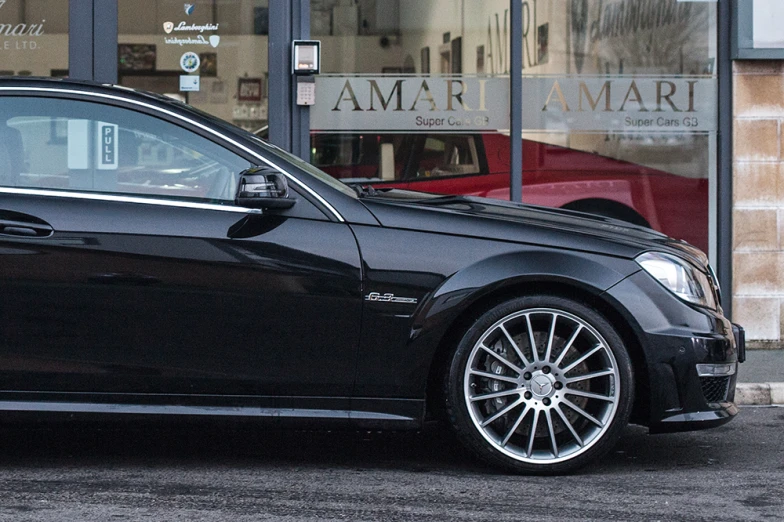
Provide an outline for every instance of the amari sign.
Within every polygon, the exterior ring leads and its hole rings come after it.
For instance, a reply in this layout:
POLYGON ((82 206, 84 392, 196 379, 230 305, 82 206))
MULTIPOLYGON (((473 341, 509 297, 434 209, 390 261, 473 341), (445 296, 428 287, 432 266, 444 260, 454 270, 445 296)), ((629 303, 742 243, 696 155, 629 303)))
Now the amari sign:
POLYGON ((311 110, 311 128, 321 131, 343 131, 428 132, 438 131, 451 132, 493 132, 509 130, 509 78, 455 77, 451 76, 407 77, 319 76, 316 80, 316 90, 317 102, 311 110))
POLYGON ((38 24, 17 23, 17 24, 0 23, 0 50, 33 50, 39 48, 38 43, 32 38, 44 35, 44 19, 38 24), (11 37, 10 39, 2 38, 4 37, 11 37), (27 37, 26 39, 21 37, 27 37))
POLYGON ((660 77, 608 76, 593 77, 583 75, 571 77, 531 77, 523 79, 523 94, 524 98, 523 129, 545 132, 621 132, 625 133, 644 132, 663 132, 684 133, 716 131, 717 84, 715 79, 707 77, 664 76, 660 77), (530 100, 537 100, 536 110, 531 110, 530 100))
MULTIPOLYGON (((613 133, 656 132, 687 133, 716 131, 716 79, 701 77, 661 76, 582 76, 527 76, 523 78, 523 130, 540 132, 598 132, 613 133)), ((311 111, 311 125, 314 130, 344 132, 369 131, 398 132, 501 132, 509 130, 509 79, 505 77, 479 77, 455 76, 403 77, 321 76, 316 81, 317 102, 311 111)))

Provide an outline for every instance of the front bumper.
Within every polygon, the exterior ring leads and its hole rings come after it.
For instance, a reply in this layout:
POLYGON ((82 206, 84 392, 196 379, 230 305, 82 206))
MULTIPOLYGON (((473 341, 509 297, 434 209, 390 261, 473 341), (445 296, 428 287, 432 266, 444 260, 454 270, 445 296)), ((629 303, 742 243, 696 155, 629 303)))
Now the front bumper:
POLYGON ((745 336, 742 328, 731 323, 720 314, 688 305, 671 294, 645 272, 639 272, 625 279, 609 290, 606 295, 617 302, 626 312, 643 353, 639 359, 647 369, 646 375, 637 375, 637 399, 633 421, 647 425, 652 433, 687 431, 714 427, 730 421, 738 412, 734 399, 737 374, 737 364, 745 359, 745 336), (697 365, 722 368, 723 374, 700 376, 697 365))

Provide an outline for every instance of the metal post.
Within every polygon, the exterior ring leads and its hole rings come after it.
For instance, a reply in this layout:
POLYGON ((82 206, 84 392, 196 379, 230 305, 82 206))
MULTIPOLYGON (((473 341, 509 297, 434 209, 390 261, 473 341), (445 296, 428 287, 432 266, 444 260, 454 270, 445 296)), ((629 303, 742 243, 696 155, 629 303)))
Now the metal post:
POLYGON ((69 77, 82 80, 93 80, 93 0, 70 0, 69 7, 69 77))
POLYGON ((290 50, 292 38, 292 7, 291 2, 274 0, 269 3, 269 46, 268 50, 269 76, 268 118, 269 128, 269 141, 285 150, 291 150, 292 143, 291 124, 292 87, 293 79, 291 71, 291 63, 290 50))
POLYGON ((732 316, 732 186, 733 141, 732 132, 733 83, 731 49, 731 0, 719 0, 718 7, 718 76, 719 121, 717 139, 718 143, 718 199, 717 212, 718 216, 717 237, 717 274, 723 293, 723 311, 728 318, 732 316))
POLYGON ((93 80, 104 83, 118 83, 118 2, 114 1, 96 3, 92 16, 93 23, 92 28, 94 42, 93 51, 93 80))
POLYGON ((523 166, 522 133, 522 112, 523 108, 522 89, 523 47, 522 24, 522 0, 510 0, 511 29, 510 46, 510 143, 510 201, 522 202, 523 166))
MULTIPOLYGON (((306 161, 310 161, 310 140, 309 136, 310 126, 309 107, 296 105, 296 96, 297 82, 295 77, 291 86, 292 144, 291 152, 306 161)), ((310 38, 310 0, 298 0, 292 2, 293 30, 292 39, 302 39, 306 40, 310 38)), ((291 75, 290 67, 288 74, 291 75)))

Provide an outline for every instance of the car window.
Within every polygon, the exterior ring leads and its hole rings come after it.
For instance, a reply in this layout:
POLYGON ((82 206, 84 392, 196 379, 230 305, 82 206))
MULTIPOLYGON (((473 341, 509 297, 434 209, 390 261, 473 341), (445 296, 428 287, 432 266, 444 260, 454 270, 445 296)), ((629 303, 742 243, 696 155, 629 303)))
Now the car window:
POLYGON ((126 109, 96 103, 61 99, 27 98, 0 99, 0 184, 7 186, 102 192, 121 195, 160 196, 224 203, 233 203, 239 173, 250 166, 249 162, 213 142, 179 126, 149 115, 126 109))
POLYGON ((425 178, 479 174, 481 173, 476 144, 473 136, 449 135, 429 135, 425 141, 418 165, 417 172, 417 178, 425 178))

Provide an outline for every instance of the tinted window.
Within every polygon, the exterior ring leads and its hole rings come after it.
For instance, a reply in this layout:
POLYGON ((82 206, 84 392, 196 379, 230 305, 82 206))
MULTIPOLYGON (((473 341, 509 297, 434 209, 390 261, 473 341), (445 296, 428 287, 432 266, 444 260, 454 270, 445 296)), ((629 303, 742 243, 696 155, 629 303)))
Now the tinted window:
POLYGON ((7 186, 105 192, 114 194, 160 196, 228 203, 233 201, 239 172, 248 167, 249 163, 226 149, 186 129, 154 117, 129 110, 95 103, 69 100, 36 98, 7 98, 0 101, 0 184, 7 186))

